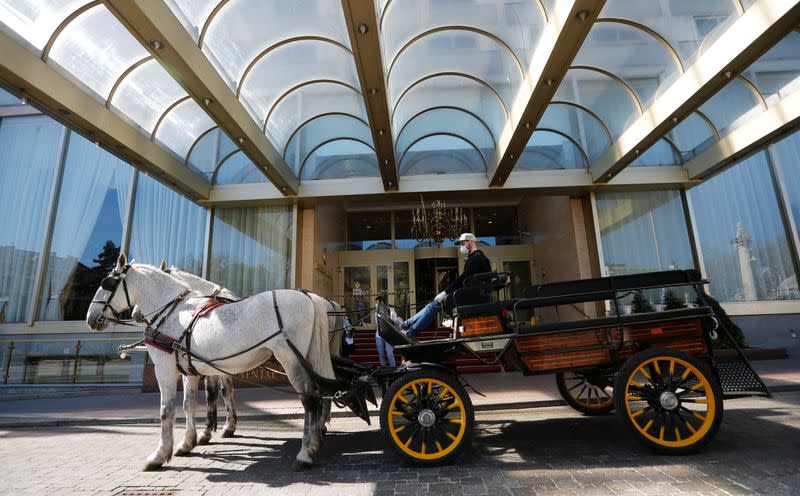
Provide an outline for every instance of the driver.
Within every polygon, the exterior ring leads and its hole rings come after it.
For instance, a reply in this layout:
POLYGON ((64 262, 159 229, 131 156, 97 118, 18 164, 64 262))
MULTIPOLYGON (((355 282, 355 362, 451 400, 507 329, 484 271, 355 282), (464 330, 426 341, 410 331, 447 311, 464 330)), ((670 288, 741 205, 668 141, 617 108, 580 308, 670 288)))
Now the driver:
POLYGON ((448 295, 463 287, 464 280, 473 275, 485 272, 491 272, 491 266, 489 260, 482 251, 477 249, 478 240, 473 233, 463 233, 454 243, 459 246, 460 253, 467 255, 463 272, 437 295, 433 301, 401 325, 402 329, 407 329, 407 335, 413 336, 426 327, 433 321, 436 315, 442 308, 443 303, 448 295))

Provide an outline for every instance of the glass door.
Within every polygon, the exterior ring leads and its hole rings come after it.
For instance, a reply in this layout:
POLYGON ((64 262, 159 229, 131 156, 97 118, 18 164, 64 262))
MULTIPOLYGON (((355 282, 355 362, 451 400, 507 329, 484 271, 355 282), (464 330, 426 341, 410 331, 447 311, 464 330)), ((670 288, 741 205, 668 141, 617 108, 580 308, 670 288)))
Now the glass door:
POLYGON ((345 306, 352 317, 351 321, 354 326, 371 326, 370 309, 372 301, 371 292, 372 283, 371 279, 372 271, 372 266, 366 265, 364 266, 348 267, 344 267, 343 271, 344 275, 344 287, 343 300, 345 306))

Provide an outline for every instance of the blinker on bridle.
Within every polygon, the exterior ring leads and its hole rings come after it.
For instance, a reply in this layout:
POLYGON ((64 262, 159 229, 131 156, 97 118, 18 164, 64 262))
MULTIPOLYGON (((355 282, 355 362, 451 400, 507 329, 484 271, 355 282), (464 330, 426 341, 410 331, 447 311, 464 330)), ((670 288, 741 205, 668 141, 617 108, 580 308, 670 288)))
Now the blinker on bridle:
POLYGON ((107 276, 102 280, 100 285, 102 289, 110 292, 108 297, 104 300, 92 300, 92 303, 101 303, 104 305, 100 315, 97 320, 98 324, 104 322, 106 319, 115 324, 127 325, 131 325, 123 321, 121 315, 134 307, 130 301, 126 278, 126 274, 130 267, 127 263, 120 273, 115 269, 107 276), (124 310, 118 311, 112 307, 110 303, 119 287, 121 281, 125 295, 127 306, 124 310), (106 318, 105 313, 108 308, 112 312, 113 318, 106 318))

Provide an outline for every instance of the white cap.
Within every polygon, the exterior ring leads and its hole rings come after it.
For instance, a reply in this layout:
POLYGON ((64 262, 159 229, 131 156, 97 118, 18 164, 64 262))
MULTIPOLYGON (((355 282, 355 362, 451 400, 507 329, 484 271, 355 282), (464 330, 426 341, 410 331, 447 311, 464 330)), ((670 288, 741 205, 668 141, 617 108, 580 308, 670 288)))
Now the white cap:
POLYGON ((468 241, 477 240, 476 236, 475 235, 471 233, 466 232, 461 234, 459 238, 453 243, 457 245, 459 244, 463 241, 468 241))

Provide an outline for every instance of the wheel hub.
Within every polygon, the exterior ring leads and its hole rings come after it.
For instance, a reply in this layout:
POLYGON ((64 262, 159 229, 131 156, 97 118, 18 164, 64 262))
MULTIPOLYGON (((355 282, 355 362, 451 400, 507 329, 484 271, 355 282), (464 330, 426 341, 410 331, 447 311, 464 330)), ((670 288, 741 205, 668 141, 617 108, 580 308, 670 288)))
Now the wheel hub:
POLYGON ((423 409, 418 415, 418 421, 421 426, 427 428, 433 426, 436 420, 436 415, 432 410, 428 409, 423 409))
POLYGON ((679 404, 679 400, 675 393, 669 391, 665 391, 659 396, 659 400, 660 404, 664 409, 669 410, 673 410, 677 408, 679 404))

